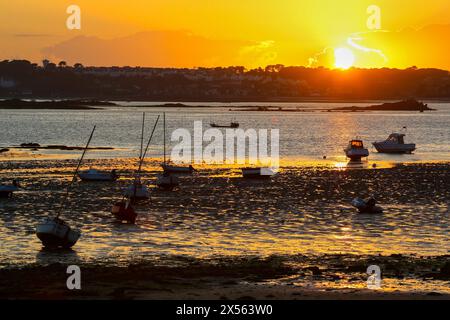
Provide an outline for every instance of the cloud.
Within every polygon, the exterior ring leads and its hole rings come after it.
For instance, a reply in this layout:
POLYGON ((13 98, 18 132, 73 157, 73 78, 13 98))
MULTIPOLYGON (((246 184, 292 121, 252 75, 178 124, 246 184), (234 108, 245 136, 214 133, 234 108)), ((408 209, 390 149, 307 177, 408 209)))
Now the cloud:
POLYGON ((233 65, 247 65, 251 62, 263 63, 272 61, 276 56, 274 49, 274 43, 270 41, 256 42, 249 41, 219 40, 211 39, 195 35, 185 31, 147 31, 120 38, 104 39, 93 36, 79 36, 43 49, 42 52, 50 59, 64 60, 70 63, 80 62, 86 65, 109 66, 122 66, 126 65, 135 66, 174 67, 218 66, 233 65))

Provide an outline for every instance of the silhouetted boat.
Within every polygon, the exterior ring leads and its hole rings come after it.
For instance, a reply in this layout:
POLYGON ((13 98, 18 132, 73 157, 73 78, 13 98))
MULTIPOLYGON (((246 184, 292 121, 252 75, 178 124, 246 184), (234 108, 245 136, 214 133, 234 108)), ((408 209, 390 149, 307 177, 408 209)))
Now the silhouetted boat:
POLYGON ((254 168, 250 167, 248 168, 242 168, 242 173, 244 178, 255 179, 268 179, 272 177, 275 173, 274 169, 268 168, 254 168))
POLYGON ((195 170, 192 165, 186 166, 181 166, 177 165, 169 164, 166 159, 166 120, 165 113, 163 113, 163 144, 164 148, 163 153, 163 162, 161 165, 164 171, 164 173, 171 174, 192 174, 195 170))
POLYGON ((240 126, 239 123, 236 122, 232 122, 228 125, 222 125, 214 123, 210 123, 210 126, 216 128, 238 128, 240 126))
POLYGON ((19 190, 19 186, 15 179, 11 185, 0 185, 0 198, 8 198, 12 197, 13 193, 19 190))
POLYGON ((353 161, 361 160, 362 157, 367 157, 369 156, 369 152, 367 148, 364 148, 363 141, 358 139, 354 139, 349 142, 348 146, 344 149, 346 156, 347 157, 351 159, 353 161))
POLYGON ((157 180, 156 185, 160 188, 164 190, 172 191, 173 189, 179 185, 179 181, 177 177, 167 172, 164 172, 164 174, 160 175, 157 180))
POLYGON ((112 170, 111 172, 107 172, 101 171, 94 169, 88 169, 90 170, 83 171, 78 174, 79 178, 84 181, 89 181, 104 182, 102 181, 108 182, 117 180, 119 176, 116 172, 116 170, 112 170))
POLYGON ((121 201, 114 204, 111 210, 111 212, 116 219, 122 221, 126 221, 131 223, 135 223, 137 216, 137 214, 130 202, 132 201, 121 201))
POLYGON ((36 226, 36 234, 37 236, 45 247, 68 248, 73 247, 81 235, 80 231, 72 229, 67 223, 59 218, 65 209, 65 205, 69 196, 69 190, 75 180, 82 161, 85 155, 96 128, 95 126, 94 126, 85 148, 74 173, 71 181, 67 188, 66 193, 58 213, 55 218, 48 217, 36 226))
POLYGON ((379 214, 383 213, 383 209, 379 206, 376 205, 376 201, 372 196, 370 199, 364 200, 360 198, 356 198, 352 201, 352 205, 356 208, 358 209, 359 213, 364 214, 379 214))
POLYGON ((387 140, 373 143, 374 146, 379 153, 391 153, 398 154, 407 153, 411 153, 416 150, 416 144, 405 144, 404 140, 405 134, 397 133, 392 133, 387 140))

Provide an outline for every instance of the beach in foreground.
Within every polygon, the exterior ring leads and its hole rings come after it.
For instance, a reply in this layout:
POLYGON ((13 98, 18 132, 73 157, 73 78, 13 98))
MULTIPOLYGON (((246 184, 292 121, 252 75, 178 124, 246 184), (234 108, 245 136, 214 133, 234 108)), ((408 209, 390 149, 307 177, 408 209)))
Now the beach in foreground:
MULTIPOLYGON (((65 220, 82 231, 82 237, 71 251, 44 251, 34 232, 35 225, 44 217, 55 212, 77 160, 45 160, 0 162, 2 183, 15 178, 21 182, 23 189, 12 198, 0 200, 0 297, 10 299, 84 299, 316 299, 450 299, 449 206, 450 163, 397 164, 391 167, 372 169, 348 169, 341 167, 285 167, 270 181, 252 181, 241 179, 239 169, 201 168, 192 176, 181 177, 179 190, 164 192, 151 188, 151 201, 142 203, 137 207, 138 217, 136 225, 117 223, 110 214, 111 204, 120 197, 122 190, 131 182, 134 159, 90 160, 84 165, 105 169, 117 168, 122 177, 115 183, 76 183, 71 192, 69 210, 63 213, 65 220), (386 211, 381 215, 359 215, 349 204, 353 197, 375 195, 386 211), (82 273, 82 290, 69 291, 66 287, 67 265, 79 265, 82 273), (379 290, 367 290, 367 267, 378 264, 382 271, 382 284, 379 290)), ((145 168, 145 182, 151 186, 160 170, 157 161, 147 161, 145 168)))

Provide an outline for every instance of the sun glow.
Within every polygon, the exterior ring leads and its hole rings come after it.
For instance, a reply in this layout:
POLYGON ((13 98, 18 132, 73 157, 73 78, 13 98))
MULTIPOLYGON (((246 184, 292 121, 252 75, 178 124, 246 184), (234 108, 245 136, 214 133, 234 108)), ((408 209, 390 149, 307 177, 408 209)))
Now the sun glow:
POLYGON ((353 65, 355 61, 355 57, 353 53, 350 49, 346 48, 337 48, 334 50, 335 62, 335 67, 337 68, 344 69, 348 69, 353 66, 353 65))

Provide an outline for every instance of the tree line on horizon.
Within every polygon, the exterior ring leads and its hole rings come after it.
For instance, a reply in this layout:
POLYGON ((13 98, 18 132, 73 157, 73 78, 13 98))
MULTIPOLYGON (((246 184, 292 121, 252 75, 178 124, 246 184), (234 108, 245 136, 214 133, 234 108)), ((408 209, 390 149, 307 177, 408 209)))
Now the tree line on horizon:
POLYGON ((56 64, 45 59, 41 65, 24 60, 5 60, 0 62, 0 98, 87 98, 111 100, 144 100, 241 101, 307 98, 340 99, 403 99, 407 98, 422 99, 450 99, 450 71, 430 68, 422 69, 415 67, 404 69, 392 69, 388 68, 372 69, 353 68, 346 70, 277 65, 270 65, 264 68, 247 69, 241 66, 187 69, 165 68, 116 67, 86 67, 79 63, 69 66, 64 60, 56 64))

